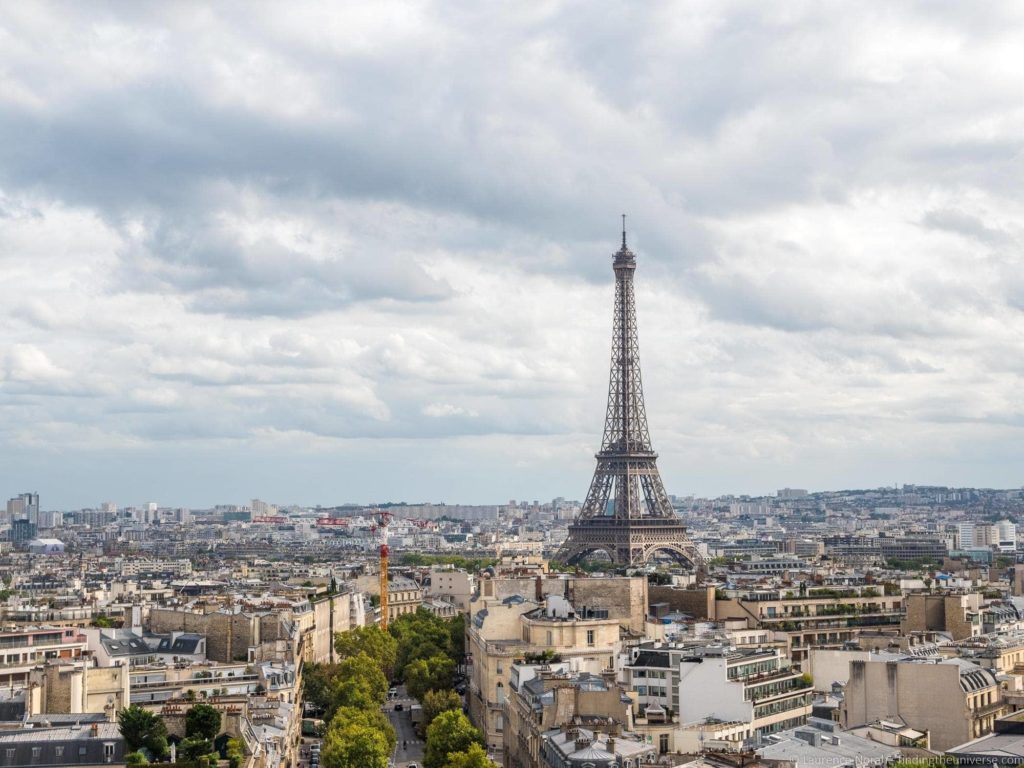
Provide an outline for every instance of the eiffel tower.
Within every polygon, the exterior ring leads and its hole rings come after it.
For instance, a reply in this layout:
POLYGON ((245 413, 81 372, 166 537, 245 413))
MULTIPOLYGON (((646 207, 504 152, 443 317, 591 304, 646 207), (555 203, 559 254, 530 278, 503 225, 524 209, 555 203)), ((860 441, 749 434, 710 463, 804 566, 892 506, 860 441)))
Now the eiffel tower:
POLYGON ((633 280, 637 260, 626 244, 625 215, 623 217, 622 246, 613 258, 613 269, 616 279, 614 321, 609 391, 602 446, 596 455, 597 465, 583 508, 569 528, 568 537, 554 558, 560 562, 575 563, 593 552, 604 551, 616 565, 636 565, 649 561, 656 552, 662 552, 695 569, 703 568, 703 559, 671 506, 656 465, 657 454, 651 446, 642 388, 633 280))

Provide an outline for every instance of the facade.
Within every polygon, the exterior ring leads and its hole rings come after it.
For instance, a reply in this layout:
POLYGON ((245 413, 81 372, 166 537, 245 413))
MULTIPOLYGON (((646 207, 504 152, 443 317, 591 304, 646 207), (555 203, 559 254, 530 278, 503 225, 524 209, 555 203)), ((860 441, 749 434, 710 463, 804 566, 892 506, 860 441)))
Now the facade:
POLYGON ((792 668, 779 650, 740 649, 720 646, 706 646, 681 660, 679 667, 679 722, 687 723, 714 718, 725 721, 748 724, 745 732, 735 734, 735 740, 758 739, 769 734, 803 725, 810 714, 812 693, 809 684, 798 670, 792 668))
POLYGON ((906 614, 902 625, 904 633, 931 631, 948 632, 954 640, 963 640, 981 635, 983 631, 982 596, 978 593, 953 593, 923 594, 907 594, 905 600, 906 614))
POLYGON ((505 768, 533 768, 539 765, 542 746, 546 734, 567 724, 586 724, 615 737, 631 730, 631 700, 624 690, 614 683, 611 675, 604 676, 572 672, 567 662, 554 664, 513 664, 508 693, 505 702, 505 727, 503 733, 503 758, 505 768))
POLYGON ((93 723, 89 725, 76 725, 46 728, 34 728, 8 732, 0 732, 0 768, 25 768, 43 766, 103 766, 124 764, 124 743, 116 723, 93 723))
POLYGON ((1005 710, 998 679, 992 671, 963 660, 913 657, 879 653, 866 660, 851 660, 840 713, 840 722, 844 728, 853 728, 880 720, 900 722, 916 730, 929 732, 932 750, 944 750, 990 733, 996 720, 1005 710))
POLYGON ((786 654, 795 666, 801 667, 807 660, 809 649, 824 647, 840 648, 857 637, 862 631, 898 627, 902 618, 903 597, 899 595, 885 595, 873 588, 844 590, 809 590, 804 596, 793 590, 736 590, 730 598, 713 600, 714 619, 719 621, 731 618, 745 619, 750 626, 773 630, 776 638, 786 641, 786 654))
POLYGON ((28 683, 31 671, 36 666, 51 660, 68 661, 81 658, 87 647, 87 642, 80 629, 73 627, 45 627, 38 628, 0 632, 0 686, 7 687, 28 683))
POLYGON ((416 612, 423 602, 423 592, 419 585, 412 580, 404 577, 394 577, 389 579, 388 588, 388 600, 389 622, 402 615, 416 612))
POLYGON ((596 674, 613 668, 620 645, 620 625, 618 620, 607 618, 581 618, 564 598, 550 595, 542 604, 513 595, 500 601, 475 601, 474 607, 481 603, 467 626, 467 649, 471 662, 468 708, 472 722, 484 732, 488 746, 499 751, 503 744, 505 698, 508 694, 513 665, 547 653, 572 664, 575 671, 596 674))
POLYGON ((468 613, 470 609, 470 604, 474 591, 474 579, 472 575, 464 571, 447 568, 439 568, 435 567, 430 570, 430 584, 426 594, 430 597, 437 597, 455 605, 461 612, 468 613))
POLYGON ((53 713, 72 714, 85 713, 104 714, 111 719, 119 711, 129 705, 129 672, 127 666, 101 667, 90 666, 86 661, 71 662, 50 662, 33 670, 30 675, 31 714, 48 714, 53 713))

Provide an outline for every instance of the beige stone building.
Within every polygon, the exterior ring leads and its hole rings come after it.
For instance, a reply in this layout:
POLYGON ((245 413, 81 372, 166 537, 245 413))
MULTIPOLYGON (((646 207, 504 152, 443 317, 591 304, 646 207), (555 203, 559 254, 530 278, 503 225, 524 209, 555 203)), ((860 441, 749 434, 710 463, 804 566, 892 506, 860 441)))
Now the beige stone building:
POLYGON ((904 633, 927 631, 940 631, 947 632, 956 640, 961 640, 982 635, 982 595, 975 593, 956 594, 952 593, 928 594, 917 593, 907 595, 905 601, 906 615, 902 625, 904 633))
POLYGON ((527 576, 504 576, 496 578, 481 578, 479 585, 479 597, 485 600, 519 596, 541 602, 549 595, 561 596, 577 608, 580 615, 601 616, 617 620, 626 630, 639 637, 643 637, 647 630, 648 594, 647 580, 643 577, 583 577, 534 573, 527 576))
MULTIPOLYGON (((389 621, 393 621, 400 616, 409 613, 414 613, 423 603, 423 591, 418 583, 405 576, 391 575, 389 570, 388 594, 389 612, 389 621)), ((356 589, 369 595, 380 596, 379 574, 360 576, 355 582, 356 589)))
POLYGON ((603 732, 617 738, 623 730, 632 730, 631 701, 624 690, 615 683, 613 674, 601 676, 571 673, 568 662, 547 665, 529 664, 513 664, 504 708, 503 759, 505 768, 531 768, 540 765, 540 752, 544 733, 585 718, 603 732))
POLYGON ((474 593, 474 579, 472 575, 464 571, 448 568, 435 567, 430 570, 430 584, 425 594, 429 597, 440 598, 455 605, 462 613, 468 613, 470 609, 470 602, 474 593))
POLYGON ((130 703, 130 678, 128 666, 98 667, 89 666, 86 662, 64 662, 54 661, 33 670, 30 677, 29 714, 54 714, 103 713, 110 719, 130 703))
POLYGON ((867 659, 851 659, 843 701, 840 710, 840 721, 844 729, 855 728, 881 720, 899 723, 930 734, 930 749, 941 751, 991 733, 994 721, 1005 711, 999 684, 993 671, 959 659, 920 658, 878 653, 867 659))
POLYGON ((485 734, 489 747, 498 751, 503 747, 504 709, 513 664, 547 652, 571 664, 574 671, 597 673, 613 669, 620 646, 620 621, 613 618, 582 617, 572 604, 559 595, 549 595, 541 602, 514 595, 503 599, 482 598, 474 602, 474 612, 467 628, 467 650, 471 659, 471 667, 468 706, 471 719, 485 734))
POLYGON ((861 632, 899 627, 903 613, 903 599, 901 595, 884 595, 882 587, 813 588, 802 594, 797 590, 767 589, 717 590, 713 587, 685 590, 657 587, 652 589, 652 600, 667 603, 672 609, 685 611, 712 621, 744 620, 750 628, 770 629, 775 640, 783 642, 786 654, 797 668, 801 668, 807 660, 810 648, 839 648, 858 637, 861 632))

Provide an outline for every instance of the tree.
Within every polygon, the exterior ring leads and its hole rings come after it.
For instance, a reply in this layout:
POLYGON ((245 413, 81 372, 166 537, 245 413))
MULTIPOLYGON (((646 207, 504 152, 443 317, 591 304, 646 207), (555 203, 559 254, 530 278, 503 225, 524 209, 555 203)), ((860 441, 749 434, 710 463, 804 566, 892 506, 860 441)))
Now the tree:
POLYGON ((203 737, 194 736, 183 739, 178 746, 179 759, 196 762, 210 754, 213 750, 213 746, 212 741, 203 737))
POLYGON ((455 671, 455 665, 451 658, 441 655, 436 655, 426 659, 418 659, 407 665, 404 671, 404 677, 409 695, 422 701, 427 691, 443 690, 451 687, 455 671))
POLYGON ((465 616, 460 613, 448 620, 449 633, 451 644, 451 654, 452 658, 460 662, 465 657, 465 616))
POLYGON ((187 737, 200 737, 211 741, 219 734, 221 727, 221 714, 219 710, 207 704, 200 703, 190 708, 186 713, 185 721, 187 737))
POLYGON ((419 659, 428 659, 434 655, 452 656, 452 641, 450 629, 446 621, 436 616, 425 609, 420 608, 415 612, 402 615, 389 625, 389 630, 398 642, 396 669, 404 671, 408 664, 419 659))
POLYGON ((307 664, 303 673, 303 700, 312 704, 321 712, 327 711, 331 703, 333 681, 337 675, 337 665, 321 664, 307 664))
POLYGON ((421 736, 425 735, 426 730, 436 717, 445 711, 462 709, 462 699, 455 691, 450 690, 433 690, 427 691, 421 701, 422 705, 422 722, 416 727, 421 736))
POLYGON ((226 745, 225 756, 229 763, 229 768, 240 768, 244 761, 245 754, 243 742, 237 738, 229 738, 226 745))
POLYGON ((148 764, 148 761, 143 753, 135 751, 137 752, 131 752, 125 755, 125 764, 128 766, 142 766, 148 764))
POLYGON ((424 768, 445 768, 450 753, 467 752, 472 744, 484 745, 484 739, 482 733, 470 723, 461 710, 451 710, 439 714, 427 729, 426 746, 424 757, 424 768))
POLYGON ((352 707, 360 709, 375 709, 380 707, 386 699, 388 682, 374 660, 363 651, 356 655, 345 659, 337 665, 337 671, 331 685, 331 691, 324 719, 332 720, 338 707, 352 707))
POLYGON ((387 768, 391 749, 384 733, 377 729, 357 721, 343 722, 341 718, 335 718, 324 737, 321 759, 323 768, 387 768))
POLYGON ((450 753, 447 758, 444 768, 494 768, 494 764, 488 756, 485 750, 478 744, 472 743, 466 751, 460 752, 450 753))
POLYGON ((368 626, 355 628, 337 635, 335 641, 335 650, 342 659, 358 655, 362 651, 368 655, 379 665, 385 676, 390 681, 393 677, 397 659, 398 641, 391 635, 377 626, 368 626))
POLYGON ((119 729, 126 743, 127 751, 135 752, 142 748, 147 748, 155 757, 161 757, 167 751, 167 729, 162 719, 157 715, 137 705, 131 705, 121 710, 118 716, 119 729))
POLYGON ((392 754, 397 744, 397 735, 388 717, 380 708, 364 709, 359 709, 352 707, 341 707, 337 712, 334 718, 331 722, 331 726, 340 727, 355 723, 369 727, 382 733, 388 741, 388 755, 392 754))

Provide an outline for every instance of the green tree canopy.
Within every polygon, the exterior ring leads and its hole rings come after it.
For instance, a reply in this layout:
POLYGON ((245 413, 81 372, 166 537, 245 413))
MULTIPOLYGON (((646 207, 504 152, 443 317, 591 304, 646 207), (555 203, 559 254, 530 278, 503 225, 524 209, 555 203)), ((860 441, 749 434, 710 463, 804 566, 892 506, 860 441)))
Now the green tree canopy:
POLYGON ((333 683, 338 673, 338 664, 308 664, 304 667, 302 684, 304 701, 309 702, 322 711, 328 710, 331 704, 333 683))
POLYGON ((336 718, 325 734, 321 756, 323 768, 387 768, 392 749, 385 734, 376 728, 357 721, 343 722, 341 718, 336 718))
POLYGON ((388 681, 393 678, 397 660, 398 642, 391 634, 375 626, 358 627, 348 631, 338 634, 335 641, 335 650, 342 659, 358 655, 360 652, 364 652, 377 662, 388 681))
POLYGON ((461 710, 463 703, 461 697, 453 690, 428 690, 421 700, 423 720, 417 728, 421 736, 425 735, 426 730, 436 717, 443 712, 451 710, 461 710))
POLYGON ((470 723, 461 710, 450 710, 437 715, 427 730, 426 745, 424 760, 424 768, 443 768, 447 763, 449 754, 467 752, 472 744, 484 745, 484 739, 482 733, 470 723))
POLYGON ((378 706, 372 709, 348 707, 343 707, 338 709, 331 723, 332 727, 339 728, 349 724, 356 723, 375 729, 384 734, 388 742, 388 754, 393 753, 397 743, 397 736, 387 715, 378 706))
POLYGON ((428 691, 446 690, 452 686, 456 666, 450 657, 442 655, 436 655, 426 659, 418 659, 412 662, 405 668, 404 677, 409 694, 421 702, 428 691))
POLYGON ((183 759, 189 761, 197 761, 213 752, 213 745, 212 741, 200 736, 193 736, 186 738, 180 742, 178 749, 179 759, 183 759))
POLYGON ((390 633, 398 640, 397 669, 404 671, 408 664, 419 659, 428 659, 435 655, 451 656, 453 651, 451 631, 446 620, 439 618, 422 607, 415 612, 404 614, 393 621, 389 626, 390 633))
POLYGON ((338 664, 338 678, 343 681, 355 680, 366 686, 379 705, 385 701, 388 689, 388 681, 373 658, 364 652, 362 652, 343 660, 338 664))
POLYGON ((447 758, 444 768, 494 768, 494 763, 491 761, 486 752, 479 744, 472 743, 466 751, 450 753, 447 758))
POLYGON ((161 757, 167 752, 167 729, 162 719, 157 715, 137 705, 130 705, 119 712, 118 717, 119 729, 125 741, 128 752, 135 752, 142 748, 147 748, 155 757, 161 757))
POLYGON ((451 644, 450 651, 452 658, 458 661, 462 659, 465 655, 465 615, 460 613, 448 620, 449 635, 451 644))
POLYGON ((191 707, 185 714, 186 737, 198 737, 213 741, 220 732, 222 716, 219 710, 207 704, 200 703, 191 707))

